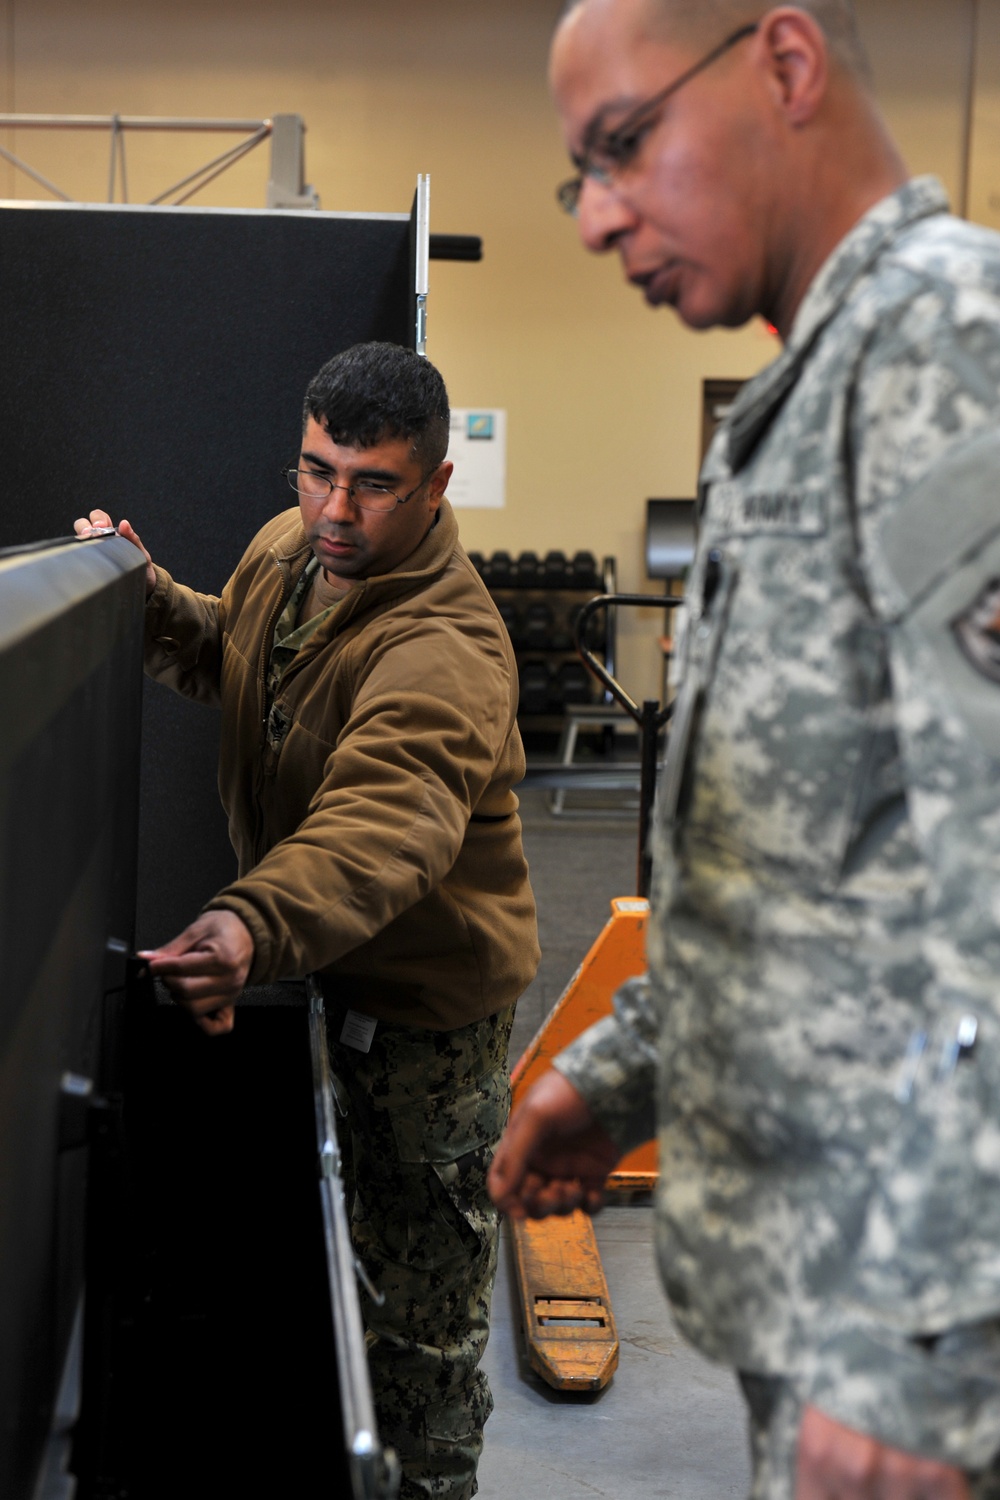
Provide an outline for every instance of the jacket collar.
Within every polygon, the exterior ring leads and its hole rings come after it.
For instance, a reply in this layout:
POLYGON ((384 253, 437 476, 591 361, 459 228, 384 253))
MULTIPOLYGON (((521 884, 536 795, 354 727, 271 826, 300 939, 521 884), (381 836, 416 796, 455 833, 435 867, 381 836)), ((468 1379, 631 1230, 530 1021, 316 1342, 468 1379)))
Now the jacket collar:
POLYGON ((783 354, 739 391, 718 448, 707 460, 705 478, 710 480, 739 470, 746 461, 775 411, 798 379, 802 365, 817 338, 845 302, 854 286, 905 228, 926 217, 948 211, 948 201, 942 185, 931 176, 911 180, 870 209, 836 247, 815 276, 798 311, 783 354))
MULTIPOLYGON (((364 608, 392 599, 413 588, 429 581, 444 570, 458 545, 458 524, 453 510, 447 499, 442 499, 436 522, 416 549, 396 568, 384 575, 374 575, 362 581, 361 587, 349 594, 338 613, 338 623, 364 608)), ((272 552, 279 563, 286 563, 297 573, 297 564, 304 566, 312 552, 300 520, 295 519, 273 544, 272 552)))

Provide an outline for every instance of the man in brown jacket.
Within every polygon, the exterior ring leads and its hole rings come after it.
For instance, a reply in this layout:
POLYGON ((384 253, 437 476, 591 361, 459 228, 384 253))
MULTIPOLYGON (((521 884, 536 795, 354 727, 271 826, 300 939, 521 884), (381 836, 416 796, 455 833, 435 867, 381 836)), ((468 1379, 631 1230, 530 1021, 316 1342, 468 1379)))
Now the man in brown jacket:
MULTIPOLYGON (((349 1101, 354 1245, 385 1305, 365 1299, 369 1353, 382 1439, 402 1458, 404 1497, 471 1497, 491 1393, 480 1369, 496 1262, 497 1217, 485 1190, 485 1174, 509 1107, 507 1048, 514 1005, 539 960, 535 921, 514 791, 525 767, 516 721, 517 679, 509 638, 485 588, 458 542, 456 519, 447 501, 449 409, 443 380, 430 363, 396 345, 367 343, 337 356, 318 373, 306 394, 301 457, 286 476, 300 503, 262 528, 218 599, 185 588, 148 560, 146 672, 184 695, 222 708, 220 784, 240 873, 184 932, 146 957, 205 1031, 228 1031, 243 985, 316 972, 324 985, 333 1067, 349 1101)), ((111 523, 97 510, 77 530, 111 523)), ((123 519, 118 532, 142 547, 135 530, 123 519)))

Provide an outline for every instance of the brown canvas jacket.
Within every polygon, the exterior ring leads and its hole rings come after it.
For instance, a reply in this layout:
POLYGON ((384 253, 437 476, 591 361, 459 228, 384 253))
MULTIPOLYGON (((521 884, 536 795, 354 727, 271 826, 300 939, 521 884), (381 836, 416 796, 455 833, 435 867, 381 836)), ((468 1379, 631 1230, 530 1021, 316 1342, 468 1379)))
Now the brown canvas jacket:
POLYGON ((161 568, 147 608, 146 673, 190 698, 222 708, 219 783, 240 876, 207 904, 238 913, 255 939, 251 984, 321 970, 333 995, 381 1019, 440 1029, 464 1025, 513 1003, 534 975, 540 953, 514 788, 524 773, 524 756, 516 723, 517 679, 510 641, 489 595, 460 545, 454 513, 444 500, 436 526, 397 571, 363 581, 298 654, 281 681, 272 711, 270 745, 265 736, 265 674, 275 621, 311 554, 296 508, 277 517, 257 534, 219 600, 178 585, 161 568))

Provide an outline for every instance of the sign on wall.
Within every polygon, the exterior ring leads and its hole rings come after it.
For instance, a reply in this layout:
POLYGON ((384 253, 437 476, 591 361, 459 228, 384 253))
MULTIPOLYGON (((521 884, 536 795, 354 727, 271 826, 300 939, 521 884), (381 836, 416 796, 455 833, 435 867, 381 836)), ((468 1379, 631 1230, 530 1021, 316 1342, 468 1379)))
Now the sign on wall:
POLYGON ((447 493, 453 506, 467 508, 503 508, 505 503, 506 457, 506 411, 502 409, 472 408, 452 408, 448 458, 454 463, 454 471, 447 493))

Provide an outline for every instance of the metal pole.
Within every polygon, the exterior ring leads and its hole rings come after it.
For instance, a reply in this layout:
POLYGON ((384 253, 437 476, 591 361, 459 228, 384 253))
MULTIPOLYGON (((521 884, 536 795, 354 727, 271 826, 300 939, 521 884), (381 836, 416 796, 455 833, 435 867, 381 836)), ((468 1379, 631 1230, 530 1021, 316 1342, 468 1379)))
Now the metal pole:
POLYGON ((416 193, 415 298, 416 306, 416 326, 414 332, 416 354, 426 357, 427 327, 427 302, 429 290, 430 194, 430 175, 418 173, 416 193))
POLYGON ((128 202, 125 162, 125 146, 120 117, 112 115, 109 177, 108 202, 112 204, 115 200, 115 188, 119 161, 122 187, 122 203, 128 202))
POLYGON ((122 201, 123 205, 128 203, 128 189, 126 163, 126 147, 124 135, 119 128, 118 135, 118 143, 121 181, 122 201))
POLYGON ((0 128, 31 129, 90 129, 106 131, 112 129, 116 118, 121 130, 249 133, 262 129, 271 130, 271 120, 211 119, 194 118, 97 115, 68 115, 0 113, 0 128))
POLYGON ((654 700, 646 700, 639 706, 586 644, 586 631, 590 618, 596 611, 620 605, 655 606, 665 609, 678 607, 684 602, 681 596, 655 596, 615 594, 595 596, 580 608, 574 629, 576 647, 585 664, 637 724, 640 735, 640 777, 639 845, 637 878, 638 896, 649 898, 652 860, 647 848, 656 785, 658 732, 673 714, 673 701, 662 707, 654 700))
POLYGON ((649 836, 656 784, 658 734, 661 723, 659 702, 653 700, 644 700, 642 707, 640 726, 640 759, 641 757, 637 896, 649 898, 652 870, 652 855, 649 846, 649 836))
POLYGON ((26 175, 50 192, 57 198, 67 203, 73 201, 70 196, 63 191, 11 151, 0 145, 0 156, 26 175))
POLYGON ((274 116, 271 122, 271 169, 267 187, 266 206, 270 209, 319 209, 319 195, 305 181, 304 146, 305 126, 301 115, 281 113, 274 116))
POLYGON ((262 127, 256 134, 230 148, 183 179, 162 192, 150 201, 150 206, 157 206, 190 184, 196 184, 183 196, 178 198, 173 206, 179 206, 258 145, 269 134, 269 130, 262 127))

